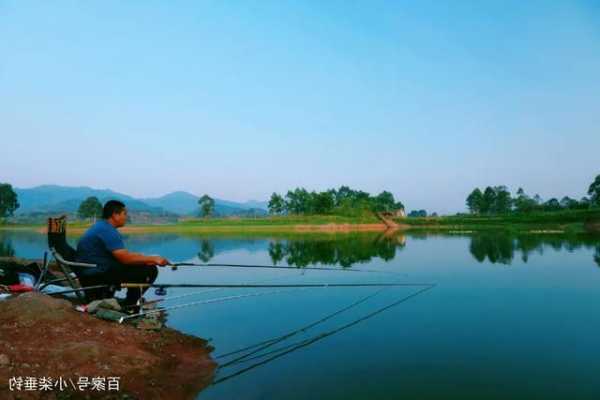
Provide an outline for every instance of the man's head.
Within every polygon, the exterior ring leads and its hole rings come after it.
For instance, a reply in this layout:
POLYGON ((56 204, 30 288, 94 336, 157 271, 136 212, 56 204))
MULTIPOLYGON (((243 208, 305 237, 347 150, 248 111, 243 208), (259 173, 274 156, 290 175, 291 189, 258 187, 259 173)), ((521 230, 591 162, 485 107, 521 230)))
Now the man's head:
POLYGON ((114 226, 118 228, 119 227, 124 226, 127 220, 127 210, 124 203, 120 201, 116 200, 110 200, 105 203, 103 208, 102 217, 114 226))

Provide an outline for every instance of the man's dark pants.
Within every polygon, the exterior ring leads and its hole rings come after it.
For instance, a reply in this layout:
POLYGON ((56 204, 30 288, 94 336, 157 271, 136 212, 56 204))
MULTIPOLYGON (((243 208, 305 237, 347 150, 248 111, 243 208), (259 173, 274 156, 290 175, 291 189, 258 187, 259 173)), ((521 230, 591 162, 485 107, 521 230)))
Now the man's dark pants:
MULTIPOLYGON (((158 270, 156 266, 125 265, 115 262, 94 271, 78 271, 77 275, 82 286, 109 285, 119 285, 122 283, 154 283, 158 274, 158 270)), ((114 292, 106 289, 96 289, 86 291, 86 299, 90 301, 97 299, 109 297, 113 297, 114 292)), ((127 288, 126 304, 135 304, 138 300, 148 288, 127 288)))

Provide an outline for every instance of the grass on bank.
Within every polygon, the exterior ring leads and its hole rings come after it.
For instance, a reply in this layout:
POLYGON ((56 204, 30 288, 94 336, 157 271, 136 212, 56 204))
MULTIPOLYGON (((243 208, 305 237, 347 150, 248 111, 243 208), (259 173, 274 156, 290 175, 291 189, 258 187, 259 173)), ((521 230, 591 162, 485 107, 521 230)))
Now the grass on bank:
POLYGON ((281 216, 273 216, 258 218, 195 218, 178 222, 176 225, 183 226, 267 226, 294 225, 315 225, 338 224, 367 224, 380 223, 380 221, 375 215, 369 214, 364 214, 359 216, 319 215, 313 215, 303 216, 299 215, 281 216))
MULTIPOLYGON (((368 213, 352 216, 328 215, 309 215, 273 216, 254 218, 236 218, 232 217, 218 218, 189 218, 174 223, 160 224, 128 224, 125 229, 130 232, 149 233, 155 232, 192 233, 246 233, 250 234, 254 232, 273 233, 291 231, 303 226, 320 228, 329 225, 345 225, 380 224, 381 222, 375 215, 368 213)), ((458 215, 452 216, 396 218, 395 222, 401 225, 402 229, 436 229, 509 230, 521 231, 530 230, 550 230, 583 231, 583 223, 587 220, 600 220, 600 209, 596 208, 588 210, 567 210, 551 212, 540 212, 525 214, 514 214, 483 216, 479 215, 458 215)), ((0 224, 0 229, 19 230, 45 230, 45 224, 0 224)), ((69 222, 68 232, 80 233, 90 226, 92 222, 76 220, 69 222)))
POLYGON ((533 230, 538 229, 542 230, 555 229, 571 231, 582 231, 584 222, 588 220, 600 220, 600 209, 595 209, 586 210, 567 210, 551 212, 539 212, 524 214, 513 213, 513 214, 485 216, 477 215, 464 215, 433 217, 424 217, 396 219, 396 222, 403 224, 408 225, 412 228, 418 228, 451 229, 455 228, 480 230, 485 229, 533 230))
MULTIPOLYGON (((272 216, 260 218, 235 218, 231 217, 221 218, 189 218, 174 223, 156 224, 138 224, 128 223, 122 230, 126 232, 152 233, 157 232, 189 233, 198 232, 224 233, 231 232, 247 233, 258 232, 278 232, 291 231, 301 227, 322 227, 326 229, 326 225, 346 225, 377 224, 381 223, 375 215, 346 216, 330 215, 314 215, 312 216, 272 216)), ((35 230, 40 231, 45 230, 46 224, 8 224, 0 225, 0 229, 11 230, 35 230)), ((92 225, 92 221, 69 220, 67 229, 67 233, 81 233, 92 225)))

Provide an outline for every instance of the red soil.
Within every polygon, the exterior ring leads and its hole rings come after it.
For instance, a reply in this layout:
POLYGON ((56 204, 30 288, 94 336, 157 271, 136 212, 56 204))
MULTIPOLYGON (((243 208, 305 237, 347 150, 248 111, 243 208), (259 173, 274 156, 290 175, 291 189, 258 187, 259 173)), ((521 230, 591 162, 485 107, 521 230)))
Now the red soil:
POLYGON ((210 383, 216 365, 209 355, 212 350, 205 340, 182 334, 167 327, 158 332, 140 330, 133 327, 105 321, 75 311, 71 302, 36 293, 27 293, 14 298, 0 302, 0 398, 15 399, 107 398, 162 399, 191 399, 210 383), (119 377, 119 392, 95 391, 76 391, 72 387, 61 392, 56 388, 52 391, 9 391, 10 377, 29 377, 71 378, 77 387, 79 377, 119 377))

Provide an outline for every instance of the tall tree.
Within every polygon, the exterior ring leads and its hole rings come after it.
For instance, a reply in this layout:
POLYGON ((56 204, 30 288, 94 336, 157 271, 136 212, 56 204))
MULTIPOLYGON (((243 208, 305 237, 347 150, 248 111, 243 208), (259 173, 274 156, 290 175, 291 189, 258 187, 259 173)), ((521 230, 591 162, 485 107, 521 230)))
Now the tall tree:
POLYGON ((469 195, 466 200, 467 207, 471 213, 475 214, 479 214, 482 210, 483 194, 479 188, 475 188, 469 195))
POLYGON ((511 195, 506 186, 501 185, 494 187, 495 199, 493 208, 493 212, 503 214, 510 212, 512 207, 512 200, 511 195))
POLYGON ((597 175, 594 181, 590 185, 588 189, 588 194, 590 197, 590 201, 592 205, 600 206, 600 175, 597 175))
POLYGON ((485 214, 493 213, 494 211, 496 199, 496 192, 493 188, 488 186, 484 191, 483 194, 483 199, 481 208, 481 212, 485 214))
POLYGON ((348 202, 352 200, 354 196, 354 191, 350 188, 347 186, 341 186, 337 191, 335 194, 335 205, 336 207, 341 206, 344 202, 348 202))
POLYGON ((543 205, 544 210, 547 211, 556 211, 561 209, 561 206, 559 202, 556 198, 551 198, 550 200, 546 201, 543 205))
POLYGON ((516 198, 514 200, 514 205, 517 212, 525 213, 533 211, 536 207, 536 203, 534 199, 530 198, 524 191, 522 188, 519 188, 516 194, 516 198))
POLYGON ((80 205, 77 212, 79 218, 84 219, 89 218, 95 221, 95 219, 101 216, 102 212, 102 205, 97 197, 92 196, 85 199, 80 205))
POLYGON ((205 218, 208 217, 212 216, 214 213, 215 204, 214 199, 213 199, 205 193, 198 201, 198 203, 200 207, 200 212, 201 216, 205 218))
POLYGON ((0 218, 5 218, 13 215, 14 211, 19 208, 19 205, 17 195, 10 184, 6 183, 2 183, 0 186, 0 218))
POLYGON ((578 208, 578 204, 577 200, 573 199, 568 196, 565 196, 561 199, 560 204, 561 208, 568 209, 576 209, 578 208))
POLYGON ((269 201, 268 205, 269 213, 274 214, 282 214, 284 210, 285 206, 285 202, 282 196, 276 193, 273 193, 269 201))
POLYGON ((374 210, 382 212, 391 212, 395 210, 396 203, 393 194, 387 191, 383 191, 374 198, 374 210))
POLYGON ((313 192, 312 207, 312 211, 317 214, 329 214, 333 209, 335 204, 335 200, 333 194, 329 191, 324 192, 316 193, 313 192))
POLYGON ((587 209, 590 207, 591 203, 590 199, 589 198, 584 196, 581 199, 578 203, 578 209, 587 209))
POLYGON ((297 188, 293 191, 288 191, 286 195, 286 208, 289 213, 296 214, 305 214, 310 212, 311 204, 311 195, 306 189, 302 188, 297 188))

